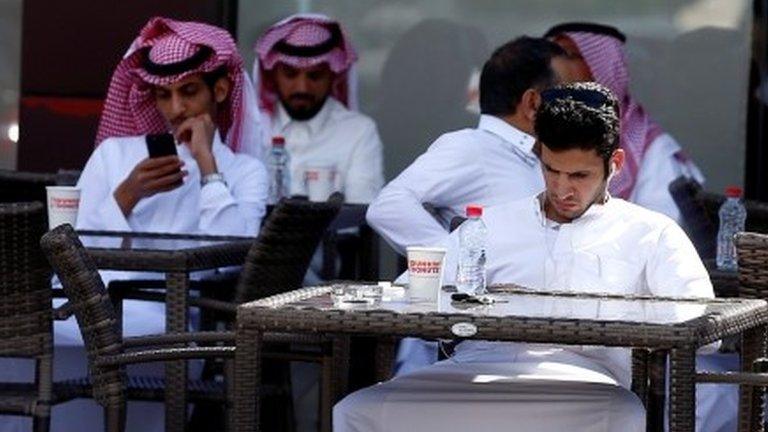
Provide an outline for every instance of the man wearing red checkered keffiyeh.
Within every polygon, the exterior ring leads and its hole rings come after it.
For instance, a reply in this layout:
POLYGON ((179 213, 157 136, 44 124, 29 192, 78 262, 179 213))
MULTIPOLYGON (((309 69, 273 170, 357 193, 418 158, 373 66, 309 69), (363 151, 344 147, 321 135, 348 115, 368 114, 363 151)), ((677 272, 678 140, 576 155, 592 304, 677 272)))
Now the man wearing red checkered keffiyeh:
POLYGON ((680 213, 668 189, 670 183, 680 176, 686 176, 703 183, 703 177, 697 167, 685 155, 679 144, 658 125, 629 93, 629 74, 624 45, 627 37, 615 28, 599 24, 587 23, 565 23, 553 27, 544 35, 559 44, 567 52, 570 60, 570 76, 562 77, 567 81, 595 81, 609 88, 619 100, 621 116, 621 133, 620 144, 626 155, 626 164, 611 181, 611 194, 665 214, 679 221, 680 213))
POLYGON ((257 159, 232 153, 251 141, 260 139, 257 111, 250 81, 242 67, 242 60, 232 37, 223 29, 206 24, 154 17, 144 26, 117 67, 111 80, 97 135, 97 146, 85 167, 79 183, 82 190, 79 227, 88 229, 137 230, 160 232, 208 233, 255 235, 265 210, 266 190, 266 171, 257 159), (174 154, 157 157, 149 157, 150 134, 171 133, 176 143, 174 154))
POLYGON ((253 70, 253 78, 257 91, 265 132, 265 144, 268 148, 274 137, 281 136, 290 155, 290 194, 306 195, 305 175, 308 168, 322 166, 334 168, 337 176, 337 189, 343 192, 348 202, 370 202, 377 194, 383 183, 382 150, 377 128, 370 118, 356 111, 356 77, 354 65, 358 57, 346 32, 338 22, 323 15, 313 14, 296 14, 269 27, 254 45, 256 57, 253 70))
POLYGON ((164 132, 168 130, 168 121, 156 107, 153 92, 155 86, 172 84, 192 75, 220 73, 230 81, 229 94, 219 104, 215 122, 228 146, 236 151, 255 139, 260 139, 257 111, 255 107, 249 78, 244 72, 242 61, 234 41, 228 32, 220 28, 198 22, 184 22, 158 17, 150 20, 140 32, 117 67, 111 80, 96 139, 97 144, 110 137, 130 136, 164 132))
MULTIPOLYGON (((111 81, 97 137, 97 144, 78 181, 81 192, 76 228, 93 230, 256 236, 265 211, 268 186, 266 170, 258 159, 232 151, 261 136, 255 128, 258 115, 249 77, 243 71, 242 62, 232 38, 225 30, 202 23, 180 22, 165 18, 153 18, 144 27, 118 66, 111 81), (148 135, 167 132, 173 135, 164 135, 170 155, 150 157, 149 147, 155 138, 148 135)), ((56 369, 63 379, 81 375, 86 356, 76 322, 69 320, 55 323, 56 369)), ((128 336, 165 332, 165 305, 133 300, 124 302, 124 328, 128 336)), ((101 412, 94 406, 64 404, 54 417, 53 430, 98 430, 102 423, 101 412)), ((141 406, 139 417, 127 415, 128 430, 163 431, 162 406, 141 406)), ((156 279, 157 274, 101 271, 103 280, 156 279)), ((162 377, 163 369, 148 367, 141 374, 162 377)))

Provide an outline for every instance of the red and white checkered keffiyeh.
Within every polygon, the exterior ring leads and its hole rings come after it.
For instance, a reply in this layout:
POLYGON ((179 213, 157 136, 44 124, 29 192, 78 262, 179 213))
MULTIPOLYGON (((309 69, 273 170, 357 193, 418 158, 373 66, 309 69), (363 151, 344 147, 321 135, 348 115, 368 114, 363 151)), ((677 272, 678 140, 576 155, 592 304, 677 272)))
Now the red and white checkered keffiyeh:
POLYGON ((274 82, 269 79, 267 72, 273 69, 277 63, 284 63, 297 68, 304 68, 326 63, 336 75, 331 91, 333 97, 351 109, 356 108, 355 79, 352 66, 357 59, 357 55, 346 33, 338 22, 320 14, 298 14, 289 17, 271 26, 257 41, 254 48, 256 56, 253 71, 253 81, 258 84, 259 107, 272 115, 278 100, 274 82), (335 37, 337 40, 330 50, 318 49, 321 53, 313 55, 312 50, 332 41, 335 37), (285 53, 285 47, 292 48, 300 47, 295 55, 285 53), (302 53, 301 48, 309 48, 302 53))
POLYGON ((644 156, 651 143, 663 132, 659 125, 650 118, 641 105, 636 102, 629 94, 629 74, 623 42, 614 37, 586 32, 565 32, 564 35, 568 37, 575 43, 588 66, 595 81, 611 90, 620 103, 621 127, 620 147, 626 152, 626 162, 620 172, 615 176, 610 185, 612 195, 625 199, 629 198, 635 185, 639 169, 644 156))
POLYGON ((152 91, 153 85, 168 85, 194 74, 211 72, 226 66, 228 77, 232 83, 230 95, 224 102, 215 119, 216 124, 227 145, 236 151, 241 145, 245 129, 259 128, 245 123, 258 121, 257 113, 248 113, 244 93, 244 85, 251 85, 243 69, 243 63, 233 39, 227 31, 207 24, 192 22, 182 22, 156 16, 145 25, 116 69, 110 83, 96 138, 97 145, 108 137, 131 136, 167 132, 168 124, 156 107, 152 91), (169 65, 188 60, 200 51, 208 47, 212 52, 203 62, 190 70, 170 71, 171 74, 154 75, 145 69, 146 56, 155 65, 169 65))

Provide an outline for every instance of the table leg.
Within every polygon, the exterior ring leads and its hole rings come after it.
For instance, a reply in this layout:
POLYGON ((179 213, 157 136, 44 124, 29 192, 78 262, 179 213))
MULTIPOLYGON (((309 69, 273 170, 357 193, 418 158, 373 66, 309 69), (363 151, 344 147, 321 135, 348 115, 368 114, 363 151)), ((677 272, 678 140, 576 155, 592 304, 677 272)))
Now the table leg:
POLYGON ((393 368, 397 352, 398 339, 393 337, 381 337, 376 340, 375 367, 376 381, 386 381, 392 378, 393 368))
MULTIPOLYGON (((173 389, 165 392, 165 418, 166 432, 182 432, 185 428, 187 416, 187 362, 183 361, 170 361, 165 363, 165 377, 166 389, 173 389)), ((183 272, 178 273, 167 273, 166 278, 166 332, 173 333, 187 332, 188 318, 188 301, 189 275, 183 272)))
MULTIPOLYGON (((738 430, 742 432, 762 430, 762 424, 764 413, 763 399, 765 391, 764 387, 741 385, 739 388, 739 426, 738 430)), ((758 326, 744 332, 742 336, 741 365, 742 371, 747 372, 753 372, 752 367, 755 360, 766 355, 765 337, 766 335, 766 326, 758 326)))
POLYGON ((648 423, 648 430, 659 431, 664 430, 667 389, 667 361, 668 351, 653 350, 649 355, 648 364, 649 383, 648 396, 648 415, 647 419, 648 423))
POLYGON ((252 329, 238 327, 236 335, 235 374, 235 419, 234 424, 236 432, 253 432, 259 430, 259 398, 258 389, 260 385, 261 377, 260 352, 262 333, 252 329))
POLYGON ((695 388, 695 371, 696 351, 693 346, 689 346, 670 350, 670 366, 669 427, 669 432, 693 432, 695 428, 696 393, 695 388))

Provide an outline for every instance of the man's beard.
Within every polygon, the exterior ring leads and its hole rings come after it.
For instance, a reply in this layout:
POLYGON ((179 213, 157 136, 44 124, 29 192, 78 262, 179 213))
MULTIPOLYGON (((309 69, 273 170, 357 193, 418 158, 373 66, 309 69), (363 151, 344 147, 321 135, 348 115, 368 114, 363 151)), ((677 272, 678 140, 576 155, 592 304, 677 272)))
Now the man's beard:
MULTIPOLYGON (((280 101, 282 105, 288 114, 293 120, 304 121, 312 119, 322 108, 327 98, 327 96, 315 103, 308 106, 295 109, 283 100, 280 101)), ((296 99, 311 100, 315 99, 311 95, 301 94, 294 94, 289 97, 289 99, 296 99)))

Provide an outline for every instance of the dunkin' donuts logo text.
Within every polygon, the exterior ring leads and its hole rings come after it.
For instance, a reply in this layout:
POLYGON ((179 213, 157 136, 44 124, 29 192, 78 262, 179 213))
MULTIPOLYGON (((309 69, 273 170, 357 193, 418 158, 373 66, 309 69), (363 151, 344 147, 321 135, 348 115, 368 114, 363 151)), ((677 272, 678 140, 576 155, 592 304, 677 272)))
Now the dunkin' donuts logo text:
POLYGON ((441 265, 441 261, 414 260, 409 260, 409 272, 414 274, 423 275, 430 275, 432 274, 437 275, 440 273, 441 265))
POLYGON ((52 203, 52 207, 62 209, 77 209, 79 204, 79 199, 75 198, 57 198, 53 197, 55 198, 51 198, 52 203))
POLYGON ((315 171, 307 171, 306 174, 306 180, 309 181, 315 181, 319 180, 320 176, 319 177, 319 172, 315 171))

